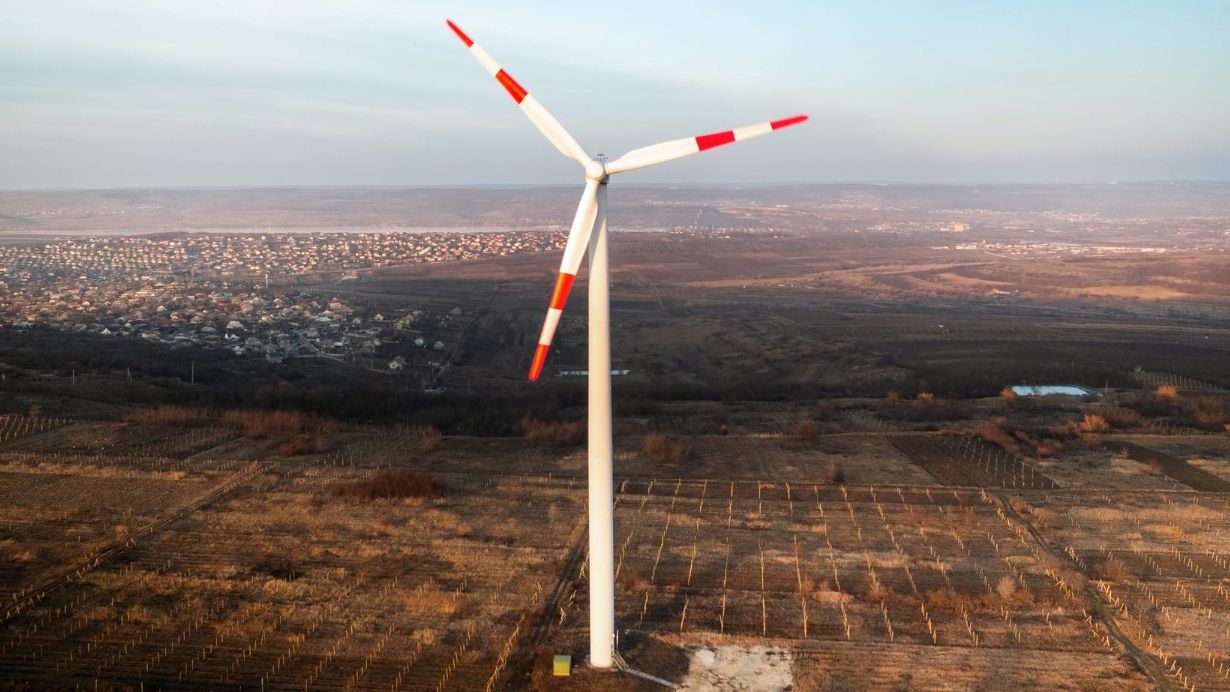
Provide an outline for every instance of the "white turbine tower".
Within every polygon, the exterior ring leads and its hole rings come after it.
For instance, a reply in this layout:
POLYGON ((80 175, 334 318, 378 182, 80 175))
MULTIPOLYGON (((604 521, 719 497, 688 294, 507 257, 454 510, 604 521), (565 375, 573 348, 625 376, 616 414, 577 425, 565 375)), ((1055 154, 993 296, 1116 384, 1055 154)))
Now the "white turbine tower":
POLYGON ((585 185, 566 243, 560 269, 529 373, 530 381, 539 378, 566 301, 587 249, 589 258, 588 457, 590 666, 609 669, 614 663, 614 534, 612 461, 613 457, 609 317, 609 267, 606 211, 608 179, 613 175, 662 163, 733 142, 745 140, 808 120, 805 114, 719 132, 674 140, 632 150, 612 161, 591 157, 550 113, 479 46, 450 19, 446 22, 490 75, 502 85, 534 125, 560 152, 584 166, 585 185))

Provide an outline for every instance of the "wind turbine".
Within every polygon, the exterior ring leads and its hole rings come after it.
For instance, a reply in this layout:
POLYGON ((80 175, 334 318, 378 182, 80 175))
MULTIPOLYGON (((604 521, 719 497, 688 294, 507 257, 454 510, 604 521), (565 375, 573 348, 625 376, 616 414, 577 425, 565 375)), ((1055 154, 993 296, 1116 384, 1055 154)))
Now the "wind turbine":
POLYGON ((534 125, 560 152, 583 166, 585 184, 565 246, 562 262, 529 372, 531 382, 540 376, 565 304, 586 250, 589 258, 588 377, 588 467, 590 666, 610 669, 615 658, 614 585, 613 457, 609 317, 609 264, 607 230, 607 183, 612 175, 662 163, 734 142, 741 141, 806 121, 808 115, 798 115, 729 130, 673 140, 635 149, 608 163, 603 156, 591 157, 561 124, 503 68, 452 21, 445 21, 486 71, 500 83, 534 125))

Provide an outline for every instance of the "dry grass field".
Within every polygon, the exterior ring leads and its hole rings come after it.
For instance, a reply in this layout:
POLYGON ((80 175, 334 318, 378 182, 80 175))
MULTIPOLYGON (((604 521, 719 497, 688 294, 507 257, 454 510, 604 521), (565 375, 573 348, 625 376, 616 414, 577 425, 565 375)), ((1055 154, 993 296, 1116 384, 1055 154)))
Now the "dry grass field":
MULTIPOLYGON (((797 414, 778 407, 734 405, 756 421, 777 420, 767 433, 668 434, 683 454, 665 461, 640 442, 646 429, 626 420, 617 450, 617 622, 627 664, 697 689, 751 675, 798 689, 1229 689, 1230 494, 1191 487, 1115 448, 1127 443, 1218 476, 1228 468, 1226 439, 1215 435, 1116 435, 1044 458, 1000 449, 967 432, 940 434, 898 429, 827 432, 788 424, 797 414)), ((223 424, 166 428, 131 422, 46 421, 7 417, 12 432, 0 445, 0 687, 8 689, 654 689, 645 679, 578 669, 570 679, 549 676, 549 653, 585 653, 587 616, 583 448, 507 438, 444 437, 425 429, 352 425, 338 432, 327 451, 284 456, 276 438, 252 439, 223 424), (413 472, 426 481, 393 485, 412 496, 380 497, 389 472, 413 472)), ((854 400, 836 404, 835 412, 865 410, 854 400)))
POLYGON ((436 474, 441 497, 359 501, 336 493, 335 488, 372 477, 395 456, 401 465, 422 440, 395 433, 354 435, 342 454, 280 461, 168 460, 106 454, 63 455, 48 463, 29 452, 4 452, 4 561, 6 571, 0 669, 4 686, 19 689, 102 684, 109 687, 295 689, 485 689, 500 683, 513 651, 534 627, 541 603, 549 596, 582 530, 576 480, 535 476, 436 474))

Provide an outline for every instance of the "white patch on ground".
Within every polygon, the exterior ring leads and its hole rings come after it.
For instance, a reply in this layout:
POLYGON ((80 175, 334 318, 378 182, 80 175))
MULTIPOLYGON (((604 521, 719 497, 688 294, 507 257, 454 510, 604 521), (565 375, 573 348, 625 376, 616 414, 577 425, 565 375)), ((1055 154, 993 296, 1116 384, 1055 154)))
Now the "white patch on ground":
POLYGON ((689 650, 689 670, 677 689, 697 692, 738 691, 784 691, 792 688, 793 682, 791 653, 785 649, 761 646, 744 647, 740 646, 695 647, 689 650))

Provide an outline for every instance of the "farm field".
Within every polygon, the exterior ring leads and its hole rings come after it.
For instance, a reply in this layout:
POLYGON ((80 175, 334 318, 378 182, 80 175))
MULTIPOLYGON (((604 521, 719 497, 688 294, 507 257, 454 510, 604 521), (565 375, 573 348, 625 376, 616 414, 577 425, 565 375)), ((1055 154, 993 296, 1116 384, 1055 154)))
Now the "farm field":
MULTIPOLYGON (((438 474, 445 497, 414 502, 355 503, 330 495, 331 488, 373 477, 377 468, 353 466, 349 455, 294 461, 155 460, 102 454, 42 463, 16 451, 5 455, 5 565, 31 565, 6 575, 0 667, 5 688, 39 688, 81 684, 151 688, 346 689, 485 689, 499 683, 513 647, 527 634, 581 530, 575 480, 530 476, 438 474), (80 532, 78 525, 105 521, 108 534, 62 547, 63 538, 80 532), (557 527, 551 534, 538 531, 543 524, 557 527), (129 519, 127 524, 113 523, 112 514, 129 519)), ((370 460, 413 442, 394 434, 377 441, 360 434, 349 446, 370 460)))
MULTIPOLYGON (((423 429, 372 425, 344 427, 325 451, 287 454, 277 435, 258 437, 217 420, 168 428, 131 422, 7 419, 13 433, 0 442, 0 552, 4 589, 0 623, 0 688, 199 689, 655 689, 645 679, 579 669, 569 678, 550 678, 545 656, 585 651, 587 616, 583 448, 534 445, 520 438, 444 436, 423 429), (431 493, 383 499, 358 491, 397 471, 431 479, 431 493)), ((778 432, 680 435, 689 452, 677 461, 654 459, 639 444, 646 430, 627 420, 616 453, 617 623, 627 665, 679 682, 746 667, 769 655, 792 689, 1229 689, 1230 495, 1215 488, 1190 486, 1117 450, 1127 443, 1213 474, 1226 462, 1224 438, 1214 435, 1120 435, 1069 447, 1048 458, 1004 450, 971 433, 886 430, 822 433, 807 439, 778 432)), ((788 421, 770 405, 757 414, 788 421)), ((838 401, 837 412, 864 404, 838 401)))

